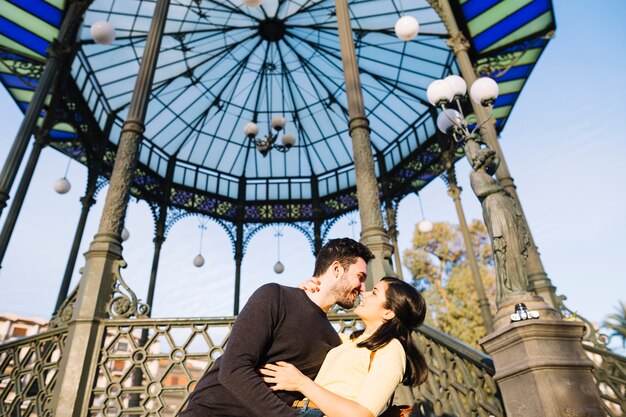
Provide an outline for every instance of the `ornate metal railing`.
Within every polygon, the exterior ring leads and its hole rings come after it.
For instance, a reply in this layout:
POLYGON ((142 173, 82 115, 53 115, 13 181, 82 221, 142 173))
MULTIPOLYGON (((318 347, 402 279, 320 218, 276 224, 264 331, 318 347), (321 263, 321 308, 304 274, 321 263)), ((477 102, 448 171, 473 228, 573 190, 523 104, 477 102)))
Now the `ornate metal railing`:
MULTIPOLYGON (((124 415, 161 416, 175 416, 186 406, 187 398, 200 377, 222 353, 234 320, 229 318, 149 319, 110 320, 105 322, 102 332, 104 342, 100 352, 88 415, 120 416, 124 415)), ((427 383, 413 391, 413 399, 418 406, 415 415, 432 416, 503 416, 501 401, 496 394, 496 386, 492 378, 494 372, 493 365, 488 357, 431 328, 424 328, 416 338, 429 363, 431 375, 427 383)), ((357 317, 349 314, 330 314, 329 318, 339 332, 349 332, 358 327, 357 317)))
POLYGON ((567 320, 576 320, 581 322, 585 325, 585 330, 583 338, 583 347, 586 351, 594 364, 594 367, 592 371, 602 398, 604 409, 607 415, 611 417, 621 417, 626 416, 626 357, 620 355, 613 352, 609 347, 610 337, 603 333, 588 320, 577 313, 569 309, 563 302, 565 298, 561 297, 560 309, 563 316, 567 320))
POLYGON ((67 329, 59 329, 20 339, 0 345, 0 416, 52 416, 51 407, 52 394, 56 380, 59 362, 62 356, 66 337, 67 329))

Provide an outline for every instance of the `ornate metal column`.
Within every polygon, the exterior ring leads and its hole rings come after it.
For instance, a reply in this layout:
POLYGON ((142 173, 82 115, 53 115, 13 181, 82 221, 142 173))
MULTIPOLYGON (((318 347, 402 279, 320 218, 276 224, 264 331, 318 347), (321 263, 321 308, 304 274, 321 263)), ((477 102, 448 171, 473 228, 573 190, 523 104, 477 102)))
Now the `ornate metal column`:
MULTIPOLYGON (((8 214, 0 234, 0 265, 1 265, 18 218, 27 192, 38 161, 43 147, 46 146, 48 139, 48 134, 44 131, 38 133, 26 166, 15 195, 15 199, 9 210, 8 214)), ((2 209, 1 202, 0 203, 0 210, 2 209)), ((0 191, 0 201, 2 195, 0 191)))
POLYGON ((72 54, 72 47, 76 39, 78 29, 82 22, 82 17, 91 0, 74 0, 69 2, 67 10, 56 39, 52 41, 47 50, 48 55, 45 67, 38 82, 38 85, 31 100, 12 146, 8 153, 7 158, 0 174, 0 215, 5 207, 13 184, 26 151, 29 140, 34 131, 44 105, 46 98, 60 67, 65 63, 70 61, 72 54))
POLYGON ((401 259, 397 238, 399 233, 397 229, 397 203, 395 203, 391 200, 387 200, 385 203, 385 209, 388 229, 388 233, 391 239, 392 244, 394 251, 395 270, 399 278, 403 279, 401 259))
POLYGON ((234 257, 236 269, 235 272, 235 289, 234 294, 233 315, 239 315, 240 304, 241 271, 242 263, 244 254, 243 251, 243 224, 239 224, 237 227, 236 245, 234 257))
MULTIPOLYGON (((444 178, 448 186, 448 195, 453 199, 459 220, 459 224, 466 250, 466 258, 469 264, 474 282, 474 286, 478 296, 478 301, 484 326, 487 334, 493 332, 493 318, 489 306, 489 304, 481 277, 469 230, 463 208, 460 199, 460 195, 462 190, 457 183, 453 157, 451 154, 449 159, 445 161, 447 170, 444 178)), ((448 156, 451 153, 447 152, 448 156)))
MULTIPOLYGON (((437 12, 447 28, 450 38, 447 43, 454 53, 462 75, 468 85, 472 84, 477 78, 472 62, 467 51, 470 45, 468 41, 458 27, 448 0, 428 0, 431 5, 437 12)), ((527 227, 530 241, 528 252, 527 269, 528 273, 529 289, 544 298, 547 303, 553 307, 557 307, 559 303, 555 293, 556 289, 552 284, 545 271, 529 227, 527 227)), ((516 191, 516 187, 510 173, 497 137, 497 133, 493 123, 488 123, 484 126, 485 132, 484 137, 486 141, 496 152, 500 160, 500 165, 496 173, 496 177, 505 190, 513 197, 522 215, 523 221, 527 224, 526 218, 516 191)), ((474 111, 480 121, 486 120, 487 116, 486 110, 472 102, 474 111)))
POLYGON ((317 176, 312 176, 311 180, 312 192, 313 207, 313 211, 314 241, 314 257, 318 254, 323 245, 322 228, 323 220, 321 219, 321 215, 322 211, 320 207, 319 196, 318 180, 317 176))
POLYGON ((57 312, 67 297, 72 276, 76 262, 80 245, 84 232, 88 215, 91 207, 96 203, 95 196, 97 188, 97 173, 90 173, 88 178, 87 187, 85 194, 80 200, 82 207, 81 212, 74 239, 59 292, 54 312, 57 312))
POLYGON ((109 313, 114 316, 121 315, 126 317, 137 313, 137 303, 129 303, 129 308, 123 311, 118 310, 123 303, 109 306, 112 296, 112 289, 117 280, 121 282, 120 268, 125 266, 121 252, 121 233, 128 203, 130 189, 143 132, 145 116, 169 5, 169 0, 157 0, 127 117, 123 127, 98 232, 85 256, 86 260, 80 284, 73 316, 68 325, 68 333, 64 353, 60 365, 53 400, 54 415, 63 416, 80 416, 89 401, 89 389, 92 385, 93 367, 101 341, 100 321, 106 318, 109 313))
POLYGON ((340 44, 348 102, 349 118, 349 130, 352 142, 357 188, 357 197, 362 228, 361 235, 361 242, 371 250, 375 257, 368 265, 367 287, 372 288, 374 284, 384 276, 396 276, 390 262, 393 247, 389 242, 389 237, 383 226, 382 214, 377 180, 375 174, 370 138, 369 122, 365 115, 363 99, 348 8, 347 0, 336 0, 336 11, 340 44))
POLYGON ((157 274, 162 246, 165 241, 165 233, 167 213, 167 206, 160 206, 155 228, 154 249, 153 259, 151 268, 149 285, 147 294, 146 303, 150 307, 149 316, 152 310, 157 274))

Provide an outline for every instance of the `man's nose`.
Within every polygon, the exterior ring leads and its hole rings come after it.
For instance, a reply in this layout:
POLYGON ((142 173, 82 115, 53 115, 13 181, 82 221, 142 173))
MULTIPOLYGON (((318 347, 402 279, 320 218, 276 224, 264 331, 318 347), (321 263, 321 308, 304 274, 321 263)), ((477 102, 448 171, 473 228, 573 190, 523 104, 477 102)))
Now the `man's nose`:
POLYGON ((360 285, 360 291, 361 293, 365 293, 366 291, 366 287, 364 282, 361 282, 360 285))

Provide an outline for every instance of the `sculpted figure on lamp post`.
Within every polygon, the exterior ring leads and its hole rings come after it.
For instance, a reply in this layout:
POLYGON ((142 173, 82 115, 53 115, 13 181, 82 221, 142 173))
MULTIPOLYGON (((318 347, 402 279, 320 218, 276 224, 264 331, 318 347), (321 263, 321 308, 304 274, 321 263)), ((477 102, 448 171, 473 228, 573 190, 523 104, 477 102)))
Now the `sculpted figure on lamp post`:
POLYGON ((465 145, 466 153, 473 169, 470 175, 471 186, 482 205, 484 221, 492 241, 496 270, 497 284, 496 302, 499 307, 505 300, 520 296, 527 295, 528 282, 526 268, 527 251, 530 241, 521 214, 514 201, 492 175, 498 167, 495 152, 487 147, 482 147, 473 139, 468 139, 465 145))

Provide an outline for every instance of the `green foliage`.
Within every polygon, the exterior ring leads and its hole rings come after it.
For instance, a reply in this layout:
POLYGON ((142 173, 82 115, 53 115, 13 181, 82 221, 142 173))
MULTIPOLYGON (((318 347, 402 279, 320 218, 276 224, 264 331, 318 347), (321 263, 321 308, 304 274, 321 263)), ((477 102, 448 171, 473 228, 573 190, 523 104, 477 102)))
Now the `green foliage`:
MULTIPOLYGON (((434 224, 433 231, 427 234, 421 234, 416 226, 412 248, 404 251, 404 263, 410 270, 413 276, 413 284, 421 290, 428 304, 429 312, 426 322, 460 340, 475 347, 479 347, 477 341, 485 336, 485 332, 471 270, 467 259, 464 241, 458 226, 443 222, 434 224)), ((487 296, 489 300, 495 300, 495 281, 494 262, 488 233, 483 223, 476 220, 469 226, 473 249, 477 258, 480 273, 487 296)), ((491 305, 492 314, 495 310, 495 306, 491 305)))
POLYGON ((617 312, 609 316, 608 317, 604 324, 604 326, 614 331, 611 335, 621 338, 622 342, 622 346, 626 346, 626 305, 620 301, 618 307, 616 307, 617 312))

